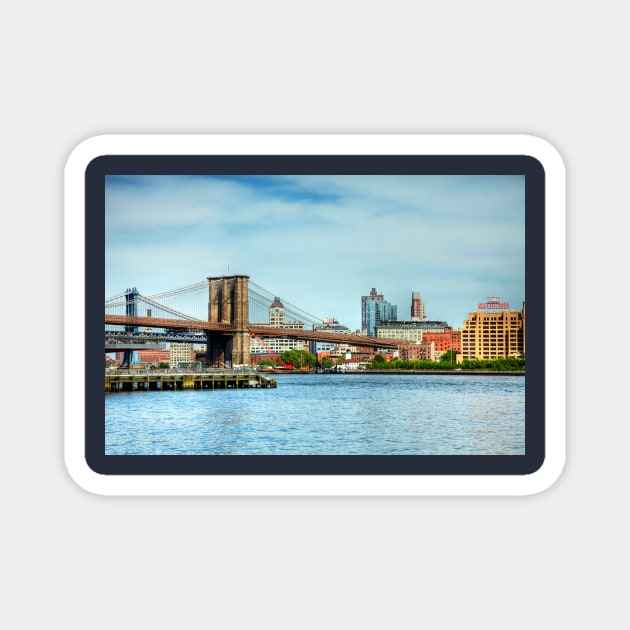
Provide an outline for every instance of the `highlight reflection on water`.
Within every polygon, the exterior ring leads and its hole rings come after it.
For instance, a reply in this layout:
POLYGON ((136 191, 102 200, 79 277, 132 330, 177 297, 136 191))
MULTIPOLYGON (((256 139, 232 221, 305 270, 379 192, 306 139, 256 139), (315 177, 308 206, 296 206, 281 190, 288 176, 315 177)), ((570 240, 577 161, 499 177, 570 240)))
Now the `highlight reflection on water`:
POLYGON ((291 374, 279 376, 277 389, 178 391, 116 393, 105 395, 106 431, 106 454, 242 454, 249 455, 272 454, 406 455, 415 454, 495 454, 518 455, 525 453, 525 376, 437 375, 331 375, 291 374))

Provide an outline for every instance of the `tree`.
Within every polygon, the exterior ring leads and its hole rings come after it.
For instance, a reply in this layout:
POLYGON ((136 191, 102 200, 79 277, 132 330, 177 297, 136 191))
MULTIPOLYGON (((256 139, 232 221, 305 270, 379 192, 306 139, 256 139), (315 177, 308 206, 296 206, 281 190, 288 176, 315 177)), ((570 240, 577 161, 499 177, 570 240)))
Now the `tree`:
POLYGON ((321 361, 321 365, 324 369, 328 369, 334 366, 334 361, 328 356, 324 356, 321 361))
POLYGON ((441 363, 455 363, 457 354, 456 350, 448 350, 450 351, 446 351, 441 355, 440 360, 441 363))
POLYGON ((291 364, 296 368, 316 366, 316 357, 311 353, 305 350, 294 349, 292 350, 286 351, 279 356, 280 360, 285 364, 291 364))
POLYGON ((275 367, 277 362, 273 359, 269 358, 264 358, 266 359, 262 359, 256 363, 259 366, 268 366, 275 367))

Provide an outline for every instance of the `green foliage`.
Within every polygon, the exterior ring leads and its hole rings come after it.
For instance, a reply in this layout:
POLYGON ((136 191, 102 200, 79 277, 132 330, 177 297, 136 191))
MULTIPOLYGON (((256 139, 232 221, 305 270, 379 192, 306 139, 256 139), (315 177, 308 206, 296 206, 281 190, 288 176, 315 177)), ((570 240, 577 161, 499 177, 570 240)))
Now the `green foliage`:
POLYGON ((311 353, 305 350, 299 350, 294 350, 286 351, 279 356, 280 360, 285 364, 292 364, 296 368, 308 366, 312 367, 316 365, 316 357, 311 353))
POLYGON ((517 371, 525 369, 525 360, 524 356, 516 358, 512 357, 488 360, 482 360, 476 361, 464 360, 460 365, 454 362, 441 360, 438 362, 427 360, 405 360, 395 359, 389 362, 379 355, 375 356, 370 365, 370 369, 389 370, 465 370, 469 371, 480 370, 503 371, 517 371))
POLYGON ((326 356, 322 358, 321 362, 321 366, 326 369, 333 367, 336 363, 328 356, 326 356))
POLYGON ((456 361, 456 354, 457 354, 455 350, 450 350, 443 353, 440 358, 440 363, 455 363, 456 361))
POLYGON ((267 359, 262 359, 256 363, 259 366, 268 366, 275 367, 276 365, 276 361, 270 358, 265 358, 267 359))

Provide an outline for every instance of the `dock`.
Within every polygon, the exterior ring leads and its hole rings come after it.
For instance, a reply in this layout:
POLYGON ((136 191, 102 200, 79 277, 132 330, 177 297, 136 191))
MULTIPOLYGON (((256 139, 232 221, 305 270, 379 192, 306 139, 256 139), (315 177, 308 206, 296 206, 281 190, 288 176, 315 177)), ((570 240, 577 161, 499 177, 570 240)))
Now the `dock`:
POLYGON ((277 380, 255 373, 222 372, 224 373, 159 373, 155 374, 147 373, 105 374, 105 393, 140 391, 160 391, 203 390, 239 389, 252 388, 277 388, 277 380))

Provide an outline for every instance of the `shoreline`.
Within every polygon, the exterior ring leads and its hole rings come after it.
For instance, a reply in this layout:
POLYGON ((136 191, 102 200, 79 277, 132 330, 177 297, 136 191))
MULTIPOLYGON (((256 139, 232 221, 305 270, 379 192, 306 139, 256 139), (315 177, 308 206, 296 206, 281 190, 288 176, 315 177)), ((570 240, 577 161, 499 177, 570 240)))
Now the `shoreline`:
POLYGON ((450 374, 459 376, 464 375, 486 375, 525 376, 525 370, 511 371, 473 370, 423 370, 411 369, 407 370, 399 369, 392 369, 390 370, 356 370, 333 373, 331 374, 398 374, 402 375, 406 374, 429 375, 448 375, 450 374))
POLYGON ((468 375, 499 376, 525 376, 525 370, 496 371, 488 370, 425 370, 411 369, 407 370, 401 369, 393 369, 389 370, 352 370, 335 372, 309 371, 296 371, 268 372, 274 374, 309 374, 352 375, 385 375, 390 374, 403 375, 407 374, 422 375, 453 375, 457 376, 468 375))

